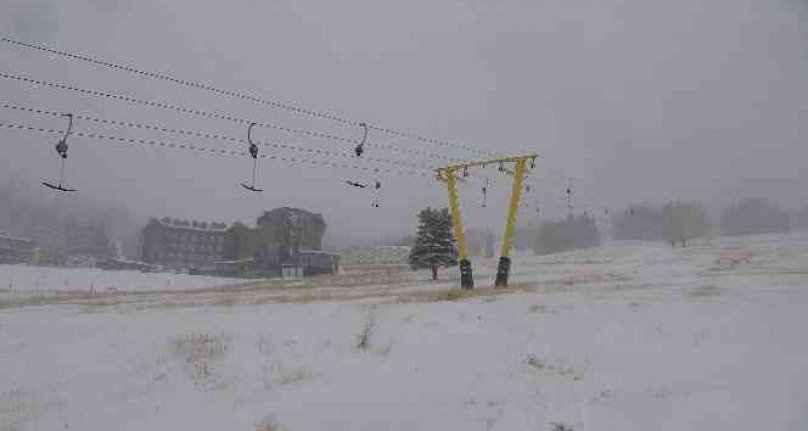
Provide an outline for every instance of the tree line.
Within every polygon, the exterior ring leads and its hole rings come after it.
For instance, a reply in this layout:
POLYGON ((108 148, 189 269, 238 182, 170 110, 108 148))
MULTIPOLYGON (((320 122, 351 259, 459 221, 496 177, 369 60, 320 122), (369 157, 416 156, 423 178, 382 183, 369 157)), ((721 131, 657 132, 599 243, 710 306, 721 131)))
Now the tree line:
POLYGON ((29 185, 12 183, 7 179, 0 178, 0 229, 12 236, 26 238, 34 242, 37 247, 53 250, 61 257, 58 261, 67 256, 79 256, 103 259, 115 253, 112 246, 112 241, 117 240, 134 253, 137 248, 134 217, 130 211, 124 207, 87 200, 80 197, 73 197, 69 199, 52 199, 51 195, 44 193, 40 188, 29 185))
POLYGON ((711 230, 726 236, 788 232, 792 227, 808 227, 808 207, 791 218, 787 211, 781 209, 771 202, 763 198, 750 198, 733 204, 722 209, 716 230, 703 207, 697 203, 672 202, 661 207, 631 205, 622 213, 612 219, 612 237, 617 240, 663 240, 684 246, 691 240, 705 235, 711 230))
MULTIPOLYGON (((744 200, 724 208, 716 225, 712 223, 705 208, 700 203, 675 201, 661 206, 631 205, 611 219, 612 237, 616 240, 666 241, 673 246, 687 246, 690 242, 711 232, 716 232, 727 236, 787 232, 793 227, 808 228, 808 206, 793 216, 762 197, 744 200)), ((520 227, 517 231, 513 242, 517 250, 532 249, 535 254, 542 255, 601 245, 601 235, 596 218, 585 212, 578 215, 570 215, 565 218, 545 221, 534 228, 520 227)), ((457 260, 450 215, 447 209, 426 208, 418 214, 419 222, 416 235, 407 239, 412 247, 410 263, 413 268, 430 268, 436 278, 438 267, 457 265, 457 260)), ((466 239, 469 256, 495 257, 495 237, 490 228, 484 231, 471 229, 466 232, 466 239)))

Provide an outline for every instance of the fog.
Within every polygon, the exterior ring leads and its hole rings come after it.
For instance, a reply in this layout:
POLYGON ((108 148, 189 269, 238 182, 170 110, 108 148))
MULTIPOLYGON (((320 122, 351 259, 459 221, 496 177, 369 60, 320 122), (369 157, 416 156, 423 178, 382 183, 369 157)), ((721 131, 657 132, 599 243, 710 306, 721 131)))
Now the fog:
MULTIPOLYGON (((0 0, 0 33, 12 39, 43 44, 233 90, 399 130, 405 130, 501 154, 539 153, 540 159, 531 175, 534 186, 524 203, 541 206, 543 218, 564 214, 567 179, 572 178, 575 210, 600 211, 639 202, 658 204, 674 199, 699 201, 713 210, 747 197, 766 197, 790 210, 808 206, 808 144, 808 85, 808 3, 798 0, 736 0, 446 1, 440 0, 311 2, 102 0, 0 0)), ((305 148, 330 151, 329 155, 262 146, 262 153, 383 169, 423 171, 423 177, 321 167, 260 159, 259 183, 266 191, 253 195, 238 186, 251 176, 251 160, 71 136, 67 178, 82 198, 128 208, 140 217, 157 216, 253 223, 261 211, 281 206, 299 206, 325 215, 331 244, 381 240, 410 232, 420 207, 446 205, 446 191, 427 170, 447 161, 370 146, 364 160, 351 160, 352 144, 263 128, 254 130, 256 140, 285 142, 305 148), (370 193, 343 184, 344 180, 368 181, 381 180, 380 208, 372 208, 370 193)), ((363 135, 359 128, 0 43, 0 71, 80 87, 357 139, 363 135)), ((247 129, 237 124, 0 79, 1 101, 23 106, 221 134, 243 140, 247 129)), ((58 158, 53 148, 59 136, 1 128, 0 182, 29 185, 58 175, 58 158)), ((460 187, 469 226, 501 228, 509 181, 492 167, 460 187), (487 209, 479 206, 482 176, 494 181, 487 209)), ((245 150, 245 145, 146 130, 112 127, 78 120, 74 131, 245 150)), ((472 160, 482 157, 459 149, 370 131, 369 141, 420 152, 472 160)), ((20 123, 37 127, 64 129, 66 120, 0 108, 0 123, 20 123)), ((27 187, 35 200, 69 199, 40 187, 27 187)), ((526 209, 520 216, 523 222, 534 214, 526 209)))

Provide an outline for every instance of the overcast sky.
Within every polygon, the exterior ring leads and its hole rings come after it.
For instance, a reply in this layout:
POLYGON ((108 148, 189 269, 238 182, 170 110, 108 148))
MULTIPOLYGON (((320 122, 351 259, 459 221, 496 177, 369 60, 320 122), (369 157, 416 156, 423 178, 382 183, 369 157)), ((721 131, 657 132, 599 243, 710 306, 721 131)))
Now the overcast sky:
MULTIPOLYGON (((576 208, 600 212, 635 202, 660 203, 668 199, 697 200, 715 208, 746 196, 767 196, 790 209, 808 205, 808 84, 808 2, 801 0, 544 0, 522 1, 368 0, 310 1, 0 0, 2 35, 166 73, 391 128, 410 131, 500 153, 538 152, 543 158, 533 173, 535 188, 524 202, 541 205, 545 217, 563 213, 566 176, 573 177, 576 208)), ((445 191, 433 178, 382 174, 381 208, 372 209, 370 193, 340 183, 346 179, 370 182, 374 175, 365 171, 318 168, 261 160, 259 170, 264 193, 251 195, 237 185, 252 173, 249 158, 214 156, 74 137, 70 139, 69 180, 84 198, 119 202, 148 215, 253 222, 262 210, 290 204, 323 213, 338 244, 346 235, 369 240, 409 231, 419 207, 446 205, 445 191)), ((0 44, 0 71, 267 122, 314 130, 354 139, 362 137, 361 129, 94 66, 0 44)), ((0 79, 0 100, 32 107, 244 137, 245 128, 232 122, 201 118, 0 79)), ((32 184, 58 174, 58 160, 53 147, 59 137, 0 129, 0 179, 32 184)), ((469 225, 500 228, 508 182, 493 169, 484 172, 494 183, 489 209, 479 207, 481 178, 472 178, 461 189, 469 225)), ((440 165, 444 160, 370 147, 367 155, 396 165, 262 147, 263 152, 383 168, 440 165)), ((113 127, 78 121, 75 130, 244 150, 242 144, 113 127)), ((256 128, 255 139, 350 154, 351 144, 256 128)), ((415 151, 464 158, 480 157, 445 147, 372 132, 368 140, 415 151)), ((63 120, 0 109, 0 121, 63 129, 63 120)), ((43 187, 33 187, 30 191, 54 199, 43 187)), ((535 215, 531 208, 524 209, 522 222, 535 215)))

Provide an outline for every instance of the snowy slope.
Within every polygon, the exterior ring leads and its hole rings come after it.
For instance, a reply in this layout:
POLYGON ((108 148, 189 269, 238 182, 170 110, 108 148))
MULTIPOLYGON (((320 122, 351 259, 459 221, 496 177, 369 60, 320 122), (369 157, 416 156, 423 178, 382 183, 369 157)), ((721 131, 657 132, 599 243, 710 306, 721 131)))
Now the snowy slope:
POLYGON ((23 265, 0 265, 0 290, 20 294, 45 294, 61 292, 111 292, 115 291, 126 292, 152 290, 179 290, 227 285, 240 282, 240 280, 215 277, 166 273, 144 273, 136 271, 115 271, 87 268, 38 267, 23 265))
MULTIPOLYGON (((471 296, 431 295, 456 282, 355 287, 366 294, 355 300, 343 295, 341 286, 287 286, 284 299, 274 293, 216 293, 233 301, 211 301, 211 294, 190 295, 180 304, 159 299, 98 303, 79 300, 53 305, 6 307, 0 314, 0 430, 108 429, 271 430, 377 430, 381 429, 546 430, 560 422, 576 430, 804 430, 808 421, 808 346, 801 336, 808 318, 808 236, 796 235, 709 240, 685 249, 672 249, 662 244, 629 243, 544 257, 519 256, 514 266, 514 287, 505 292, 481 288, 471 296)), ((493 262, 477 262, 478 285, 492 277, 493 262)))

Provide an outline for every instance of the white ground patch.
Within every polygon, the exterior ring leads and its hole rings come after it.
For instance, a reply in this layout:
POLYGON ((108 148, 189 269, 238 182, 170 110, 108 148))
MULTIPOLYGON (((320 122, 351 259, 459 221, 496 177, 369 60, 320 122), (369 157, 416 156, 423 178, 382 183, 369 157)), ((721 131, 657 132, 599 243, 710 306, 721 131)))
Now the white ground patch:
POLYGON ((143 273, 136 271, 111 271, 99 269, 38 267, 22 265, 0 265, 0 293, 20 295, 66 293, 88 293, 132 292, 152 290, 181 290, 219 286, 237 283, 241 280, 216 277, 167 273, 143 273))
MULTIPOLYGON (((376 430, 380 429, 549 430, 555 422, 577 430, 803 430, 808 420, 808 344, 803 341, 808 309, 808 238, 804 235, 711 240, 680 250, 660 244, 623 244, 539 258, 522 256, 514 262, 514 283, 536 283, 539 289, 445 301, 400 301, 372 296, 353 301, 186 307, 96 307, 68 304, 5 308, 0 315, 0 430, 109 429, 268 430, 376 430)), ((490 283, 493 262, 484 262, 477 268, 478 284, 490 283)))

